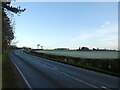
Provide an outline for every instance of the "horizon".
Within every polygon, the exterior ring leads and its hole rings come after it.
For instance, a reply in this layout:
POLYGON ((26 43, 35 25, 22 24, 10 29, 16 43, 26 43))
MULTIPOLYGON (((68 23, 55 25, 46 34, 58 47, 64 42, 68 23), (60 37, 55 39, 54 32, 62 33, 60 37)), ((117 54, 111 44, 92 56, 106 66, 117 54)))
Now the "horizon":
POLYGON ((27 46, 25 47, 30 47, 34 49, 37 48, 37 44, 38 44, 42 45, 44 49, 66 48, 75 49, 79 48, 80 47, 84 47, 105 49, 110 49, 114 50, 118 49, 118 3, 116 2, 65 2, 62 3, 60 2, 57 3, 53 2, 49 3, 47 2, 45 3, 41 2, 37 3, 33 2, 13 2, 12 5, 15 6, 21 6, 22 8, 26 8, 26 11, 19 16, 15 16, 15 33, 16 39, 13 41, 18 41, 17 46, 20 47, 27 46))
MULTIPOLYGON (((66 50, 83 50, 81 49, 82 47, 78 47, 78 48, 71 49, 71 48, 67 47, 67 48, 64 48, 64 47, 56 47, 56 48, 45 48, 45 49, 40 47, 38 48, 27 47, 28 46, 18 47, 16 46, 17 48, 30 48, 30 49, 38 49, 38 50, 57 50, 57 49, 66 49, 66 50), (80 48, 80 49, 79 49, 80 48)), ((115 50, 115 51, 119 51, 119 49, 107 49, 107 48, 97 48, 97 47, 93 47, 93 48, 85 47, 88 48, 89 50, 93 50, 94 48, 95 50, 108 50, 109 51, 109 50, 115 50)), ((83 47, 84 47, 84 46, 83 47)))

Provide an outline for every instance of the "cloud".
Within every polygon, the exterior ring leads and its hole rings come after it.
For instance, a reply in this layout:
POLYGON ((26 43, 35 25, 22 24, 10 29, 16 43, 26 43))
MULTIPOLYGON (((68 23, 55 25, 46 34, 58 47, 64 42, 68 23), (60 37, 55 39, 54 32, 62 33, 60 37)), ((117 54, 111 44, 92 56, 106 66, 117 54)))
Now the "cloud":
MULTIPOLYGON (((89 43, 87 44, 92 43, 92 46, 95 47, 103 48, 112 49, 118 49, 118 25, 115 23, 111 23, 108 21, 107 21, 102 25, 100 25, 102 26, 98 28, 98 29, 90 31, 89 29, 89 32, 81 32, 79 36, 75 37, 74 41, 75 40, 77 42, 81 42, 82 43, 87 42, 89 43)), ((91 47, 91 45, 86 45, 89 46, 91 47)))
POLYGON ((108 21, 106 21, 105 24, 102 25, 101 28, 105 28, 106 26, 110 25, 110 22, 108 21))

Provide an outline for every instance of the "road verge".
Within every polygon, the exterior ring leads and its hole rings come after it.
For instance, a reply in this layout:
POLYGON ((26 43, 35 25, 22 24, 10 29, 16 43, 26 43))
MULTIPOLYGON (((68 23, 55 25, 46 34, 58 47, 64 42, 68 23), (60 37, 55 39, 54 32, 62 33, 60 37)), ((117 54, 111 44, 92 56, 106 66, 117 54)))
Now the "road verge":
POLYGON ((14 88, 27 88, 26 84, 25 83, 21 77, 19 73, 16 69, 12 62, 11 61, 8 55, 8 53, 4 53, 3 55, 2 62, 2 89, 5 90, 3 89, 14 88))

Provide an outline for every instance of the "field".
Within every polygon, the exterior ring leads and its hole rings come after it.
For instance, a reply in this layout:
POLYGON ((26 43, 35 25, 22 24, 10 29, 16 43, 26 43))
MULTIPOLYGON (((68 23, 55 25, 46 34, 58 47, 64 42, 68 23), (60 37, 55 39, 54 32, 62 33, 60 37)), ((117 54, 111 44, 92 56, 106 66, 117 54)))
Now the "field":
POLYGON ((66 50, 38 50, 40 51, 35 51, 35 52, 48 54, 52 55, 65 56, 71 57, 82 58, 98 59, 117 59, 118 57, 118 52, 116 51, 80 51, 66 50))

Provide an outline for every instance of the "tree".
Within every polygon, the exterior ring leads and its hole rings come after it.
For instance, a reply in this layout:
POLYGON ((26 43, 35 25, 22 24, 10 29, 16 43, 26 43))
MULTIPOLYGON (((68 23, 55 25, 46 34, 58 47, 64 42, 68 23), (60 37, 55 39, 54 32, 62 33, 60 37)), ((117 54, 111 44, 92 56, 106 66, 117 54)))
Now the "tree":
POLYGON ((86 51, 90 49, 87 47, 82 47, 81 50, 85 50, 86 51))
POLYGON ((14 24, 13 26, 11 19, 13 19, 9 17, 8 14, 12 12, 12 13, 19 14, 25 11, 27 9, 21 9, 19 5, 19 7, 14 7, 10 5, 12 3, 10 2, 2 2, 2 50, 3 52, 8 49, 9 46, 11 42, 14 38, 14 24))
POLYGON ((37 50, 39 48, 40 44, 37 44, 37 50))
POLYGON ((41 46, 41 49, 43 49, 43 46, 41 46))
POLYGON ((19 14, 25 11, 27 9, 24 9, 26 8, 22 9, 19 7, 21 6, 17 7, 10 6, 11 2, 2 2, 2 10, 4 11, 8 10, 6 11, 10 11, 14 13, 19 14))

